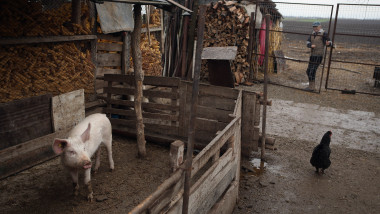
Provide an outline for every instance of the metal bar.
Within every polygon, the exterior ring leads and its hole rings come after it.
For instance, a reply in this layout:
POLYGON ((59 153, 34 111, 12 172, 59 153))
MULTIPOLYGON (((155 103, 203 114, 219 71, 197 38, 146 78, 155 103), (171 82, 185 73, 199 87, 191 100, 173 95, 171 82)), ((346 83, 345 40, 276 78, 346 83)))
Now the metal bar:
MULTIPOLYGON (((365 92, 355 91, 355 93, 359 94, 363 94, 376 96, 380 96, 380 94, 371 93, 365 92)), ((328 90, 343 91, 345 90, 333 88, 327 88, 328 90)))
POLYGON ((340 33, 335 33, 336 35, 349 36, 365 37, 370 38, 380 38, 380 36, 365 35, 355 34, 340 33))
POLYGON ((358 6, 380 6, 379 4, 353 4, 340 3, 338 4, 343 5, 358 6))
MULTIPOLYGON (((304 33, 298 32, 284 31, 274 30, 270 30, 270 32, 278 32, 290 34, 305 35, 310 35, 310 33, 304 33)), ((262 30, 261 28, 260 30, 262 30)))
MULTIPOLYGON (((272 55, 268 56, 271 58, 283 59, 293 61, 299 62, 303 62, 307 63, 310 61, 306 60, 303 60, 297 59, 286 57, 276 57, 272 55)), ((256 54, 254 55, 261 56, 265 56, 265 54, 256 54)))
POLYGON ((380 64, 376 64, 364 63, 356 62, 346 61, 336 60, 332 60, 330 61, 343 63, 354 64, 361 65, 376 66, 380 66, 380 64))
POLYGON ((189 205, 190 187, 192 164, 193 149, 195 137, 195 122, 197 109, 199 88, 199 84, 201 65, 201 57, 203 46, 203 40, 205 24, 206 8, 208 7, 205 5, 201 5, 198 20, 197 46, 195 58, 196 61, 195 66, 195 71, 193 83, 192 94, 192 100, 191 105, 189 127, 188 132, 188 136, 186 160, 185 165, 186 169, 185 174, 185 179, 183 201, 182 214, 187 214, 188 212, 189 205))
MULTIPOLYGON (((325 89, 327 89, 328 85, 329 76, 330 72, 330 68, 331 64, 332 54, 333 48, 330 48, 329 62, 328 65, 327 74, 326 78, 325 89)), ((333 32, 332 40, 333 46, 335 43, 335 38, 336 28, 338 19, 339 5, 341 4, 337 4, 337 6, 335 20, 333 32)))
MULTIPOLYGON (((320 81, 320 85, 319 88, 318 93, 321 93, 321 90, 323 78, 325 68, 326 58, 326 54, 327 56, 326 52, 327 48, 325 45, 324 51, 324 55, 323 64, 321 77, 320 81)), ((329 26, 328 28, 329 30, 327 35, 331 34, 330 33, 330 30, 331 24, 333 13, 334 7, 332 7, 331 10, 330 18, 329 22, 329 26)), ((332 47, 331 48, 332 50, 332 47)))
POLYGON ((262 133, 262 137, 261 156, 261 160, 264 161, 265 159, 265 151, 266 131, 266 120, 267 100, 267 92, 268 79, 269 59, 269 44, 270 46, 269 40, 270 16, 271 18, 270 14, 266 14, 265 16, 266 24, 266 28, 265 47, 265 54, 264 83, 264 99, 263 110, 262 133))
MULTIPOLYGON (((301 5, 307 5, 322 6, 332 6, 334 5, 324 4, 315 4, 303 3, 299 3, 285 2, 272 2, 276 4, 282 3, 280 4, 286 4, 301 5)), ((265 4, 263 1, 261 4, 265 4)))

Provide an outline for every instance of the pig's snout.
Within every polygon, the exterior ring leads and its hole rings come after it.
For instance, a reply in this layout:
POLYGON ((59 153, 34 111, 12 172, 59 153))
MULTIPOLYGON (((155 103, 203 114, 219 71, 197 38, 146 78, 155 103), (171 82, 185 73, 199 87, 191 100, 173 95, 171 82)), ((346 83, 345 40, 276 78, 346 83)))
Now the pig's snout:
POLYGON ((83 166, 84 169, 88 169, 92 167, 92 162, 90 161, 84 161, 83 166))

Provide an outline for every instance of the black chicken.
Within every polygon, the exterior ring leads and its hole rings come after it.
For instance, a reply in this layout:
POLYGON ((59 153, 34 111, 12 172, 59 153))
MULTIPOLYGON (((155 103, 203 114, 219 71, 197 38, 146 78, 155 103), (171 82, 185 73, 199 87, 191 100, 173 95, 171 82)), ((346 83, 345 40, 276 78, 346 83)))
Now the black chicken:
POLYGON ((324 134, 324 135, 319 145, 318 145, 314 148, 310 162, 316 169, 316 173, 319 173, 319 169, 321 169, 321 173, 324 174, 324 170, 328 168, 330 166, 331 162, 329 158, 330 158, 330 152, 331 154, 330 146, 329 148, 332 133, 333 132, 329 131, 324 134))

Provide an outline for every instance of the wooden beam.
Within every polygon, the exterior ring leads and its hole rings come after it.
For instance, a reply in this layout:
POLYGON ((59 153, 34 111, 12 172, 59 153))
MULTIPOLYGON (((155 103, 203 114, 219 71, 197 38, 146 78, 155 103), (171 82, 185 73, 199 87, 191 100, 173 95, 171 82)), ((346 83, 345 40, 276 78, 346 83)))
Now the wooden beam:
POLYGON ((51 147, 52 143, 55 138, 66 138, 69 130, 61 131, 46 135, 26 142, 15 146, 10 147, 6 149, 0 150, 0 179, 4 178, 8 176, 29 168, 52 158, 56 156, 53 151, 51 147))
POLYGON ((80 24, 81 14, 81 0, 72 0, 71 6, 72 10, 71 17, 71 22, 76 24, 80 24))
POLYGON ((43 43, 63 42, 81 41, 86 40, 96 40, 98 36, 94 35, 77 35, 73 36, 56 36, 36 37, 28 37, 9 39, 0 39, 0 45, 11 45, 24 44, 43 43))

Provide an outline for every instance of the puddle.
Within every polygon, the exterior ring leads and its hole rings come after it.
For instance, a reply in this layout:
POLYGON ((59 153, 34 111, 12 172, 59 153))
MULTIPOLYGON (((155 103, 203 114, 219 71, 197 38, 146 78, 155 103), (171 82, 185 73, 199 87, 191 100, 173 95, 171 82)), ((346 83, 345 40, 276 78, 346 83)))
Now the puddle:
POLYGON ((250 173, 256 176, 260 176, 261 175, 265 172, 267 164, 266 162, 262 161, 260 160, 262 159, 254 158, 256 159, 252 159, 250 162, 252 166, 253 171, 250 173))

